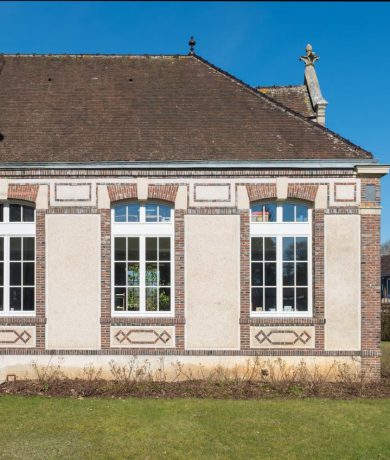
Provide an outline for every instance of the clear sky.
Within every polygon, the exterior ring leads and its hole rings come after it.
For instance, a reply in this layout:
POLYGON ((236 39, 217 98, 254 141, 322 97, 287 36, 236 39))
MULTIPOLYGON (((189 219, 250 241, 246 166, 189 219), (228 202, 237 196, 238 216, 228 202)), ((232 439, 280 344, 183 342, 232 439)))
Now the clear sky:
MULTIPOLYGON (((390 164, 390 3, 372 2, 214 2, 0 2, 0 53, 91 53, 184 54, 188 52, 188 37, 193 34, 197 42, 196 53, 251 85, 273 85, 302 84, 304 65, 298 59, 309 41, 320 58, 316 66, 323 95, 328 100, 327 127, 372 152, 381 163, 390 164)), ((382 218, 382 242, 390 238, 390 176, 382 180, 383 213, 382 218)))

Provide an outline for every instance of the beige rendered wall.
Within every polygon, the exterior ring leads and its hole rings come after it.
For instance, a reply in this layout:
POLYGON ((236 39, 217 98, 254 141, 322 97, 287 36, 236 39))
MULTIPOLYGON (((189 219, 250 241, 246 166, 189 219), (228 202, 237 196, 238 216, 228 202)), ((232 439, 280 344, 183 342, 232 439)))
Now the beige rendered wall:
POLYGON ((325 329, 325 349, 330 350, 358 350, 360 346, 360 215, 325 215, 325 316, 326 320, 325 329))
POLYGON ((100 348, 100 215, 60 214, 62 215, 46 215, 46 235, 47 241, 46 252, 47 274, 47 348, 52 349, 81 349, 100 348))
POLYGON ((186 349, 239 349, 239 284, 240 262, 239 239, 239 215, 186 215, 185 220, 185 281, 186 349))

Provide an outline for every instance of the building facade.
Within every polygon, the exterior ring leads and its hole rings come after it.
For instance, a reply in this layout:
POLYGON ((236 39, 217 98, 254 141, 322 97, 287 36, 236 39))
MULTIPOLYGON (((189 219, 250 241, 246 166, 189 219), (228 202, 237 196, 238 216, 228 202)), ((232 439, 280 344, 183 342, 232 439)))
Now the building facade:
POLYGON ((178 360, 189 366, 241 366, 251 357, 282 358, 293 365, 302 360, 326 367, 336 361, 356 364, 378 377, 380 365, 380 178, 388 172, 371 154, 324 128, 326 103, 321 93, 314 66, 316 56, 308 46, 305 57, 305 84, 291 87, 252 88, 191 52, 188 56, 46 56, 2 55, 0 64, 0 378, 8 374, 25 375, 32 361, 47 363, 50 358, 61 356, 68 372, 80 370, 87 362, 107 368, 109 360, 124 362, 133 354, 157 367, 162 356, 168 365, 178 360))

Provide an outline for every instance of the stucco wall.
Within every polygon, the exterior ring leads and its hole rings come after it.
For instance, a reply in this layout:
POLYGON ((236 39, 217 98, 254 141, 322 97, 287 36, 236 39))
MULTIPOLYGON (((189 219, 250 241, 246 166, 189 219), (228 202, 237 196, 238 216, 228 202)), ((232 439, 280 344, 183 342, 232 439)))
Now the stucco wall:
POLYGON ((327 350, 358 350, 360 346, 360 215, 325 215, 325 316, 326 320, 325 329, 325 346, 327 350))
POLYGON ((100 215, 52 214, 47 216, 46 227, 47 249, 46 255, 47 261, 47 347, 53 349, 77 349, 100 348, 100 215))
POLYGON ((239 217, 235 215, 186 215, 185 220, 185 243, 186 329, 186 348, 191 349, 239 349, 239 275, 240 265, 239 242, 239 217))

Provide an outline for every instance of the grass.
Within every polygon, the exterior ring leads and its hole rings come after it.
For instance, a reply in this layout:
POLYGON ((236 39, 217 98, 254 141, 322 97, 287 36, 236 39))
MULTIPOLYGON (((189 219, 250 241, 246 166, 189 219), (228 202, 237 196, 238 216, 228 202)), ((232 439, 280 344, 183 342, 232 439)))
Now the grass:
POLYGON ((306 400, 227 401, 182 399, 169 400, 133 399, 83 399, 1 396, 0 401, 0 457, 7 459, 155 459, 163 458, 188 459, 208 458, 217 459, 358 459, 389 458, 390 446, 389 426, 390 422, 390 400, 369 400, 359 399, 344 401, 314 399, 306 400))
POLYGON ((385 376, 390 377, 390 342, 383 342, 381 343, 382 355, 382 374, 385 376))

